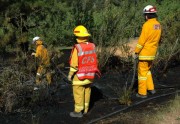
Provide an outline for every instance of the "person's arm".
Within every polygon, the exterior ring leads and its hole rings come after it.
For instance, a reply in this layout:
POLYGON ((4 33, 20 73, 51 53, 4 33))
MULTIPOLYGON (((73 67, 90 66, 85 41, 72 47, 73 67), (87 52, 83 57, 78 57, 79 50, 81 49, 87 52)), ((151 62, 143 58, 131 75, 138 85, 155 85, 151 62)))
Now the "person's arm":
POLYGON ((72 80, 71 79, 74 74, 74 73, 78 71, 78 53, 76 48, 75 47, 71 56, 70 70, 68 76, 68 80, 72 80))
POLYGON ((139 38, 138 42, 135 49, 135 53, 138 54, 139 54, 142 49, 143 49, 144 45, 147 40, 147 35, 148 31, 147 33, 148 29, 147 30, 148 27, 144 24, 142 29, 141 34, 139 38))

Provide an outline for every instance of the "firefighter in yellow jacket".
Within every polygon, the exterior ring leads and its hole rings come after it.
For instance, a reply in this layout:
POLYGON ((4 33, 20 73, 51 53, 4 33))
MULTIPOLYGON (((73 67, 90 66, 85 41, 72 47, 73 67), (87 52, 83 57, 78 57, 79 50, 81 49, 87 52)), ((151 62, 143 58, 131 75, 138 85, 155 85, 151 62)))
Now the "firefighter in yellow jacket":
POLYGON ((43 44, 43 41, 39 38, 41 37, 36 36, 35 38, 34 36, 32 43, 36 45, 36 52, 31 54, 36 57, 38 61, 38 67, 36 75, 36 85, 38 86, 34 87, 34 90, 38 90, 40 85, 42 84, 42 80, 43 76, 46 76, 47 81, 49 85, 51 84, 51 80, 50 65, 50 60, 47 49, 43 44))
POLYGON ((138 94, 137 92, 136 96, 142 98, 146 98, 147 96, 147 91, 153 94, 156 92, 154 88, 153 80, 152 75, 150 69, 152 65, 152 62, 155 58, 161 35, 161 27, 160 23, 156 20, 157 16, 156 13, 157 11, 155 7, 151 5, 147 5, 143 10, 144 16, 146 20, 146 21, 143 25, 140 37, 139 38, 138 42, 135 49, 135 53, 134 57, 137 58, 139 58, 138 69, 138 94))
POLYGON ((90 35, 87 30, 83 25, 78 25, 74 30, 74 35, 78 38, 76 39, 78 44, 75 44, 71 54, 70 61, 70 69, 68 77, 69 82, 70 81, 72 81, 73 89, 74 103, 75 101, 74 107, 74 111, 72 112, 70 112, 70 116, 73 117, 83 117, 83 114, 85 114, 88 112, 90 100, 91 90, 91 83, 92 83, 96 72, 100 72, 99 71, 97 67, 97 61, 95 49, 95 45, 93 43, 89 42, 88 37, 89 39, 90 35))

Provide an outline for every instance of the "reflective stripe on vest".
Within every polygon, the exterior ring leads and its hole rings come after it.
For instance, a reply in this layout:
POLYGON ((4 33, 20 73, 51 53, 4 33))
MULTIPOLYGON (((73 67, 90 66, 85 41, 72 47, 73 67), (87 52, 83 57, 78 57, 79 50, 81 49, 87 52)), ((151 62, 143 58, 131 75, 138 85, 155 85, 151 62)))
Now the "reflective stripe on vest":
POLYGON ((78 56, 80 56, 90 54, 96 53, 95 49, 93 50, 83 52, 81 47, 80 44, 77 44, 78 51, 79 49, 78 56))
POLYGON ((82 77, 86 77, 88 80, 88 77, 92 77, 93 76, 94 78, 95 74, 96 73, 77 73, 77 76, 81 78, 82 77))

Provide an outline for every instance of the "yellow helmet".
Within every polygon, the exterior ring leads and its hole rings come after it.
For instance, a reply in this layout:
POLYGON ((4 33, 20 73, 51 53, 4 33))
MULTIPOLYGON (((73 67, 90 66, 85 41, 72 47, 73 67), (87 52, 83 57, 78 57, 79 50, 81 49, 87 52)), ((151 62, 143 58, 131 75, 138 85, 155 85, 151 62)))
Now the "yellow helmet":
POLYGON ((87 37, 91 36, 88 32, 86 28, 82 25, 77 26, 74 30, 74 35, 78 37, 87 37))

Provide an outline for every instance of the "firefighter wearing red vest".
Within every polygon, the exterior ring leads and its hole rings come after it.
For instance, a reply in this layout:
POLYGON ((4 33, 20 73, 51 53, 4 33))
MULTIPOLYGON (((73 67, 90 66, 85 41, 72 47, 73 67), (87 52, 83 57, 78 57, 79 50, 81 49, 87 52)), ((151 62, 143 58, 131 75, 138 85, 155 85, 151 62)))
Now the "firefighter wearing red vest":
POLYGON ((70 81, 72 81, 73 89, 74 103, 75 101, 74 107, 74 111, 72 112, 70 112, 70 116, 73 117, 83 117, 83 114, 85 114, 88 112, 90 100, 91 91, 91 87, 90 87, 93 81, 94 77, 97 72, 99 72, 98 68, 97 59, 96 55, 95 46, 93 43, 89 42, 88 37, 89 39, 90 35, 85 27, 81 25, 78 25, 74 30, 74 35, 78 38, 76 39, 78 44, 75 44, 73 49, 72 50, 70 60, 70 69, 68 77, 69 82, 70 81))
POLYGON ((138 94, 137 92, 136 96, 142 98, 146 98, 147 96, 147 91, 153 94, 156 92, 154 88, 153 80, 152 75, 150 69, 152 65, 152 62, 155 58, 161 35, 161 27, 160 23, 156 20, 157 16, 156 13, 157 11, 155 7, 151 5, 147 5, 143 10, 144 16, 146 20, 146 21, 143 25, 140 37, 139 38, 137 45, 136 45, 134 58, 139 58, 138 69, 138 94))

